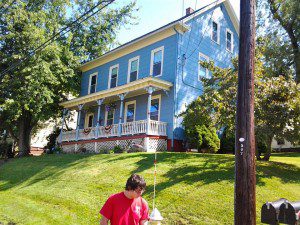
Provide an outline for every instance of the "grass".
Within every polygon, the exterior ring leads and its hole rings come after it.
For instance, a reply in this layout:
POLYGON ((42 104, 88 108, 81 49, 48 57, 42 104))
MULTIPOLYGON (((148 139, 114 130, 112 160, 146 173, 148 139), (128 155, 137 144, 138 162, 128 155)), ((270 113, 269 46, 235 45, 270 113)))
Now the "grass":
MULTIPOLYGON (((10 222, 18 224, 99 224, 100 215, 98 213, 101 207, 109 195, 123 190, 127 177, 132 173, 138 173, 144 176, 148 184, 144 197, 152 208, 153 186, 153 165, 154 155, 145 153, 134 153, 130 154, 98 155, 48 155, 18 159, 13 160, 0 167, 0 224, 10 222)), ((158 156, 156 196, 156 205, 165 219, 163 224, 233 224, 234 208, 234 156, 228 155, 193 154, 179 153, 160 153, 158 156)), ((284 197, 292 201, 300 200, 300 153, 280 154, 272 156, 270 162, 257 162, 257 186, 256 190, 257 224, 260 224, 260 210, 263 203, 284 197)))

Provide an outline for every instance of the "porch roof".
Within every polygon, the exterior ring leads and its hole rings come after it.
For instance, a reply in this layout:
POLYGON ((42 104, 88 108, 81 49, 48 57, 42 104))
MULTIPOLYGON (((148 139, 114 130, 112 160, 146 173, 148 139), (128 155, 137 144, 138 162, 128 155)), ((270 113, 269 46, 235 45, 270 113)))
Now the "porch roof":
POLYGON ((149 87, 153 87, 157 90, 162 90, 169 91, 173 84, 170 82, 162 80, 158 78, 152 77, 147 77, 145 78, 139 79, 135 81, 113 88, 101 91, 91 94, 87 95, 67 101, 60 103, 59 105, 69 109, 77 109, 77 106, 81 104, 90 105, 94 105, 98 99, 102 99, 115 101, 119 100, 118 95, 122 94, 127 93, 126 98, 128 98, 148 93, 145 88, 149 87))

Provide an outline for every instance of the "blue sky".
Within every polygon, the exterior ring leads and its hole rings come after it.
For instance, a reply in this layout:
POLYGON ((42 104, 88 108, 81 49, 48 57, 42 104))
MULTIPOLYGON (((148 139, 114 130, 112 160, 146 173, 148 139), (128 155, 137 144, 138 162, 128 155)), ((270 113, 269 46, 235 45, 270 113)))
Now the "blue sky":
MULTIPOLYGON (((117 39, 121 45, 129 41, 142 35, 158 28, 170 22, 179 18, 185 14, 185 9, 189 7, 195 9, 195 4, 197 9, 213 2, 215 0, 137 0, 137 6, 139 9, 134 15, 139 18, 135 21, 139 24, 133 25, 127 25, 120 30, 118 34, 117 39)), ((239 8, 240 0, 230 0, 231 3, 236 13, 239 19, 239 8)), ((128 0, 118 0, 115 2, 119 5, 123 5, 129 2, 128 0)))

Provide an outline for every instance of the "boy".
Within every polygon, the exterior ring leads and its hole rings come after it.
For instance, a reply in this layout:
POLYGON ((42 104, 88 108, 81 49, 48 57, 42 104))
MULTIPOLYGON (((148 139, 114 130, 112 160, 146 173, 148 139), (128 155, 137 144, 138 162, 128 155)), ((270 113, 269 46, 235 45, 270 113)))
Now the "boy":
POLYGON ((107 225, 109 220, 111 225, 146 225, 148 220, 149 214, 149 209, 147 203, 141 196, 144 191, 146 187, 146 182, 142 177, 137 174, 132 174, 128 179, 124 191, 110 196, 100 211, 102 218, 99 225, 107 225))

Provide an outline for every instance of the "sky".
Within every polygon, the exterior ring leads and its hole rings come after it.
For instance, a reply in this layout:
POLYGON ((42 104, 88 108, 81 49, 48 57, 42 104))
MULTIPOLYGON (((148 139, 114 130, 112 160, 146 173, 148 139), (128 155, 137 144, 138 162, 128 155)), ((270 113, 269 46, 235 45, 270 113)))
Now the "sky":
MULTIPOLYGON (((118 32, 117 39, 120 44, 123 44, 127 42, 145 34, 160 27, 181 17, 185 15, 185 9, 189 7, 198 9, 213 2, 215 0, 137 0, 137 5, 138 11, 134 13, 137 18, 135 25, 127 25, 118 32)), ((240 2, 239 0, 230 0, 230 1, 239 19, 240 2)), ((129 2, 128 0, 116 0, 117 4, 121 6, 129 2)))

